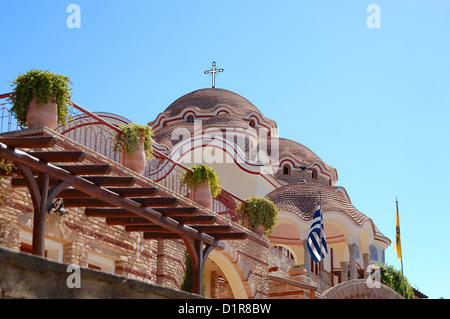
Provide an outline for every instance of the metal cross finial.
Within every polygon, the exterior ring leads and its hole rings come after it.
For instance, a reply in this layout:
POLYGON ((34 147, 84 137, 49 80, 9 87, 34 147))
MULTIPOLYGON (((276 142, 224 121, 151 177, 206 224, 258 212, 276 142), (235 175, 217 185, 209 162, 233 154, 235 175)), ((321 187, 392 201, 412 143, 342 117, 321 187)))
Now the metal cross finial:
POLYGON ((213 69, 204 71, 205 74, 212 74, 212 88, 215 88, 215 73, 219 72, 223 72, 224 70, 223 68, 217 69, 216 68, 216 64, 214 61, 212 64, 212 68, 213 69))
POLYGON ((300 166, 300 170, 302 173, 302 182, 305 182, 305 174, 306 170, 310 168, 307 164, 303 163, 300 166))

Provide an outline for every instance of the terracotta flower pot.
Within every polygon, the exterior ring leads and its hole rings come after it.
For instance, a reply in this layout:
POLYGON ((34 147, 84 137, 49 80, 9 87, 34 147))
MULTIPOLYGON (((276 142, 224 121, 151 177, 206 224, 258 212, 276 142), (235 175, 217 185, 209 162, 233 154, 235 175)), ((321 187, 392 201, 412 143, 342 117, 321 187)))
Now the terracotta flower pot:
POLYGON ((288 274, 288 275, 292 276, 299 275, 306 275, 306 269, 303 267, 293 267, 289 269, 288 274))
POLYGON ((208 183, 201 183, 195 188, 196 189, 191 191, 190 198, 191 199, 200 205, 201 205, 208 209, 212 209, 212 195, 210 187, 208 183))
POLYGON ((263 225, 258 225, 260 226, 256 227, 249 226, 249 229, 257 234, 261 236, 265 235, 264 234, 265 229, 263 225))
POLYGON ((244 219, 244 227, 245 227, 250 230, 261 236, 265 235, 264 234, 265 229, 263 225, 262 224, 256 227, 251 226, 248 220, 249 219, 244 219))
POLYGON ((141 141, 136 149, 132 154, 127 154, 129 153, 125 152, 124 153, 123 165, 131 169, 137 173, 142 175, 145 171, 146 165, 146 157, 144 147, 144 143, 145 142, 141 141))
POLYGON ((53 130, 57 127, 58 113, 57 105, 54 98, 50 98, 47 104, 37 105, 37 96, 33 95, 26 117, 27 124, 29 128, 34 128, 38 127, 45 126, 53 130))

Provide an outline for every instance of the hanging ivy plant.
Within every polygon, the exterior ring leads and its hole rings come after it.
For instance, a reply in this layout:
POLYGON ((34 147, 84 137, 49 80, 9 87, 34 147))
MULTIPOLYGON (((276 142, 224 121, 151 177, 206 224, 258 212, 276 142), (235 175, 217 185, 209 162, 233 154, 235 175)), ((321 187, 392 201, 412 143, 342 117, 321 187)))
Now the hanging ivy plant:
POLYGON ((57 105, 58 115, 58 124, 67 124, 68 112, 67 106, 72 104, 71 97, 71 89, 68 85, 72 83, 69 77, 52 73, 47 70, 43 71, 34 69, 24 74, 20 75, 12 82, 13 92, 10 96, 12 104, 11 111, 16 118, 19 125, 23 127, 27 127, 26 117, 31 100, 35 95, 37 98, 37 105, 47 104, 49 100, 54 98, 57 105))
POLYGON ((146 159, 150 159, 153 157, 152 138, 153 134, 152 130, 150 126, 136 124, 133 122, 126 125, 119 126, 121 132, 117 133, 115 137, 115 143, 114 147, 116 151, 124 151, 129 154, 131 154, 136 150, 138 146, 140 141, 144 141, 144 148, 146 156, 146 159))
POLYGON ((181 179, 181 183, 188 186, 189 188, 194 189, 201 183, 208 183, 210 187, 213 199, 221 192, 221 182, 216 172, 212 167, 203 164, 199 164, 201 165, 193 166, 190 171, 185 171, 181 179))

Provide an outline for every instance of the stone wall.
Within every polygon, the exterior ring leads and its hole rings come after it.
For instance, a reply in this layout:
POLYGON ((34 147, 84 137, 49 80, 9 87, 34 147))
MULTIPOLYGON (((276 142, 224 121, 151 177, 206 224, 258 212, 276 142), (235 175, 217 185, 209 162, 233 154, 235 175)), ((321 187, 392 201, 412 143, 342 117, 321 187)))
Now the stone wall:
POLYGON ((147 299, 197 299, 202 297, 197 295, 143 282, 139 280, 129 279, 86 268, 79 268, 79 281, 75 280, 76 271, 69 265, 55 262, 44 258, 0 248, 0 299, 18 298, 33 299, 147 299))

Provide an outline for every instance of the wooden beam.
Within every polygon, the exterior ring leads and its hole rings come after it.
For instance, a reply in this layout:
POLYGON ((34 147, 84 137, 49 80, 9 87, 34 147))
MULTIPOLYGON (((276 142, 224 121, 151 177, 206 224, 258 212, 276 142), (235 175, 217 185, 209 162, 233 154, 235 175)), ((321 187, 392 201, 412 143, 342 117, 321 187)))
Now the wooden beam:
POLYGON ((220 240, 242 240, 247 238, 248 236, 248 234, 244 232, 232 232, 228 233, 217 233, 211 234, 215 239, 220 240))
MULTIPOLYGON (((136 231, 137 232, 149 232, 164 233, 169 231, 160 226, 152 224, 144 225, 146 224, 140 224, 132 225, 132 224, 125 225, 125 230, 132 232, 136 231)), ((229 225, 192 225, 191 227, 203 233, 228 233, 233 228, 229 225)))
POLYGON ((85 215, 89 217, 112 218, 129 218, 138 217, 140 216, 133 213, 128 210, 120 208, 112 208, 114 209, 109 208, 105 209, 106 208, 91 208, 87 207, 85 210, 85 215))
MULTIPOLYGON (((197 213, 198 209, 197 207, 150 207, 154 210, 161 213, 165 216, 174 217, 179 217, 181 216, 186 217, 193 216, 197 213)), ((123 209, 99 208, 91 208, 87 207, 85 211, 85 214, 90 217, 129 217, 128 211, 123 209)), ((216 218, 214 215, 211 219, 215 220, 216 218)), ((209 215, 205 215, 209 217, 209 215)))
MULTIPOLYGON (((124 176, 126 177, 118 176, 87 176, 83 179, 89 181, 97 186, 123 186, 128 187, 134 185, 136 181, 136 177, 124 176)), ((27 186, 26 182, 23 178, 17 177, 11 178, 11 185, 16 187, 27 186)), ((50 185, 54 184, 59 180, 56 178, 50 178, 50 185)))
POLYGON ((189 206, 187 207, 155 207, 154 209, 159 212, 165 215, 166 216, 190 216, 194 215, 198 212, 198 208, 194 206, 189 206))
POLYGON ((88 177, 84 177, 84 179, 89 181, 98 186, 122 186, 129 187, 134 185, 136 181, 136 177, 128 176, 86 176, 88 177))
POLYGON ((189 225, 196 224, 212 224, 216 221, 216 217, 212 215, 198 215, 196 216, 174 216, 170 218, 172 218, 183 224, 189 225))
POLYGON ((110 191, 119 194, 120 196, 129 197, 134 197, 155 196, 158 194, 159 188, 157 187, 123 187, 121 188, 106 188, 110 191))
POLYGON ((48 148, 52 147, 56 144, 57 140, 56 138, 51 136, 43 137, 39 137, 33 136, 35 137, 1 137, 0 142, 14 148, 48 148))
POLYGON ((170 233, 170 230, 164 228, 158 225, 153 225, 125 225, 125 227, 126 231, 133 232, 139 232, 158 233, 170 233))
MULTIPOLYGON (((125 197, 140 196, 156 196, 158 191, 158 187, 147 187, 143 188, 133 187, 125 188, 105 188, 108 190, 115 193, 125 197)), ((67 189, 60 193, 59 196, 61 198, 87 198, 91 196, 76 189, 67 189)))
MULTIPOLYGON (((146 219, 138 217, 134 214, 128 212, 127 215, 123 214, 119 217, 106 217, 106 224, 113 225, 155 225, 154 223, 146 219)), ((207 225, 215 223, 215 216, 203 215, 205 216, 175 216, 171 218, 175 220, 182 224, 189 225, 198 225, 203 224, 207 225)), ((104 217, 106 216, 88 216, 91 217, 104 217)))
POLYGON ((129 218, 106 218, 106 223, 109 225, 122 225, 120 226, 132 225, 134 224, 143 226, 146 225, 155 225, 155 224, 147 219, 139 217, 133 217, 129 218))
POLYGON ((33 229, 32 240, 32 254, 44 257, 45 251, 45 223, 47 212, 48 187, 49 179, 49 175, 46 171, 39 174, 38 181, 40 192, 41 194, 40 203, 37 203, 39 207, 35 210, 34 215, 33 229))
POLYGON ((109 164, 101 164, 99 165, 58 165, 58 167, 76 175, 91 175, 108 174, 112 172, 113 166, 109 164))
POLYGON ((213 233, 230 233, 232 229, 232 226, 230 225, 192 225, 191 227, 199 231, 199 232, 212 234, 213 233))
POLYGON ((148 232, 144 232, 143 235, 144 239, 153 239, 157 240, 174 239, 179 239, 181 238, 179 234, 173 233, 160 233, 148 232))
POLYGON ((41 160, 47 163, 54 162, 82 162, 86 157, 86 153, 81 151, 52 151, 48 152, 42 151, 32 151, 34 152, 29 152, 28 154, 41 160))
MULTIPOLYGON (((96 198, 64 198, 64 206, 67 207, 118 207, 118 205, 96 198)), ((179 199, 171 197, 155 197, 141 198, 131 198, 129 199, 145 207, 155 207, 170 206, 174 206, 178 203, 179 199)))

